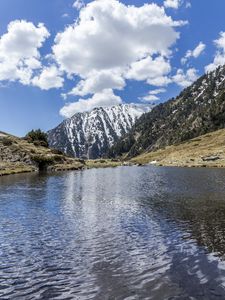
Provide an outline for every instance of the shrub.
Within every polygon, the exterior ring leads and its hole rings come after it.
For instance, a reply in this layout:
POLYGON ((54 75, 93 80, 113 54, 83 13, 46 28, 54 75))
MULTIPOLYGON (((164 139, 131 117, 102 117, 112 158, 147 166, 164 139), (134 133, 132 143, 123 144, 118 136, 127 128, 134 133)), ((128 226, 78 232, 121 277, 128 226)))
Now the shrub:
POLYGON ((48 147, 48 145, 47 134, 43 132, 39 129, 37 130, 33 130, 27 133, 26 137, 25 138, 28 142, 33 143, 35 144, 33 145, 39 146, 48 147))
POLYGON ((11 146, 13 144, 12 140, 11 140, 8 138, 4 137, 2 140, 2 144, 5 146, 11 146))
POLYGON ((54 163, 54 156, 48 156, 42 155, 36 154, 38 155, 33 155, 31 158, 34 162, 39 163, 43 163, 50 164, 54 163))

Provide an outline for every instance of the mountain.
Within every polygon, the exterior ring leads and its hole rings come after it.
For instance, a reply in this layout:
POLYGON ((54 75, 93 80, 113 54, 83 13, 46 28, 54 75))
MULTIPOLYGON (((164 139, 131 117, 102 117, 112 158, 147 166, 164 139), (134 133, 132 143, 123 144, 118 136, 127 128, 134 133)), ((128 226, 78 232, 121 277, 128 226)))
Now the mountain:
POLYGON ((132 158, 129 162, 129 164, 132 163, 140 165, 147 164, 162 166, 190 167, 225 167, 225 129, 221 129, 213 132, 202 135, 177 145, 168 146, 162 149, 141 154, 132 158))
POLYGON ((48 132, 48 140, 50 147, 60 150, 71 156, 78 157, 95 159, 104 156, 112 145, 122 136, 128 132, 134 124, 137 119, 144 113, 150 110, 150 105, 121 104, 110 107, 98 107, 89 112, 77 113, 70 118, 65 120, 58 126, 48 132))
POLYGON ((152 109, 152 111, 140 117, 132 128, 130 132, 117 142, 109 151, 109 156, 113 157, 125 154, 129 157, 133 157, 144 152, 148 152, 163 148, 170 145, 178 144, 191 139, 219 129, 225 128, 225 66, 220 66, 215 71, 208 73, 201 77, 189 87, 183 90, 179 96, 157 106, 152 109))

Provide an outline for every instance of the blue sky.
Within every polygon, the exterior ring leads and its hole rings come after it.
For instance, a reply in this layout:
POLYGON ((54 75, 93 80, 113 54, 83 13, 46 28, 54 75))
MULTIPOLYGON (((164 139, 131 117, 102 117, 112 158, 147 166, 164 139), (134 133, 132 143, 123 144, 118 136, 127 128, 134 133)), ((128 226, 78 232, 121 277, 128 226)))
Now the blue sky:
POLYGON ((225 23, 224 18, 225 2, 220 0, 210 1, 200 0, 196 1, 166 0, 145 1, 137 0, 111 1, 105 0, 76 2, 72 0, 1 0, 0 6, 0 130, 21 136, 33 128, 40 128, 45 131, 53 128, 65 118, 78 111, 83 111, 98 105, 110 105, 124 102, 131 103, 147 103, 165 101, 174 96, 207 70, 212 70, 220 64, 225 63, 225 33, 225 23), (157 13, 159 15, 153 26, 151 21, 157 13), (90 21, 96 25, 94 32, 90 21), (56 35, 61 32, 60 37, 56 40, 56 35), (131 9, 131 5, 136 6, 136 10, 131 9), (175 25, 176 20, 181 23, 175 25), (164 12, 157 10, 163 8, 164 12))

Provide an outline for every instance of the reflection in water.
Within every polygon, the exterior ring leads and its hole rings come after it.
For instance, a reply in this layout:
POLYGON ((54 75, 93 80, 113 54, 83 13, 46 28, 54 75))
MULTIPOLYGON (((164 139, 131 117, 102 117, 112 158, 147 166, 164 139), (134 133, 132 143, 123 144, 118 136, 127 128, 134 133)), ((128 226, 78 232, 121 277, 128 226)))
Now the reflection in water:
POLYGON ((224 184, 225 170, 189 169, 145 167, 120 167, 122 168, 63 173, 53 176, 24 175, 0 178, 0 299, 118 299, 225 299, 225 213, 224 184))

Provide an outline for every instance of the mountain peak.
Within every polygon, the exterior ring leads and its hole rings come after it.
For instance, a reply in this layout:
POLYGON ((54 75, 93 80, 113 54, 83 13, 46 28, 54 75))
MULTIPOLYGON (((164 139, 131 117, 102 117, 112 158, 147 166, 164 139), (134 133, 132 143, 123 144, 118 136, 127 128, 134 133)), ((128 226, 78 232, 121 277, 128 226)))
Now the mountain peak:
POLYGON ((67 119, 54 129, 49 131, 48 134, 49 145, 54 148, 58 149, 72 156, 77 157, 96 158, 104 156, 108 150, 118 139, 129 131, 139 117, 144 113, 150 111, 152 107, 151 105, 132 104, 121 104, 108 107, 97 107, 90 111, 81 113, 77 113, 69 119, 67 119))

